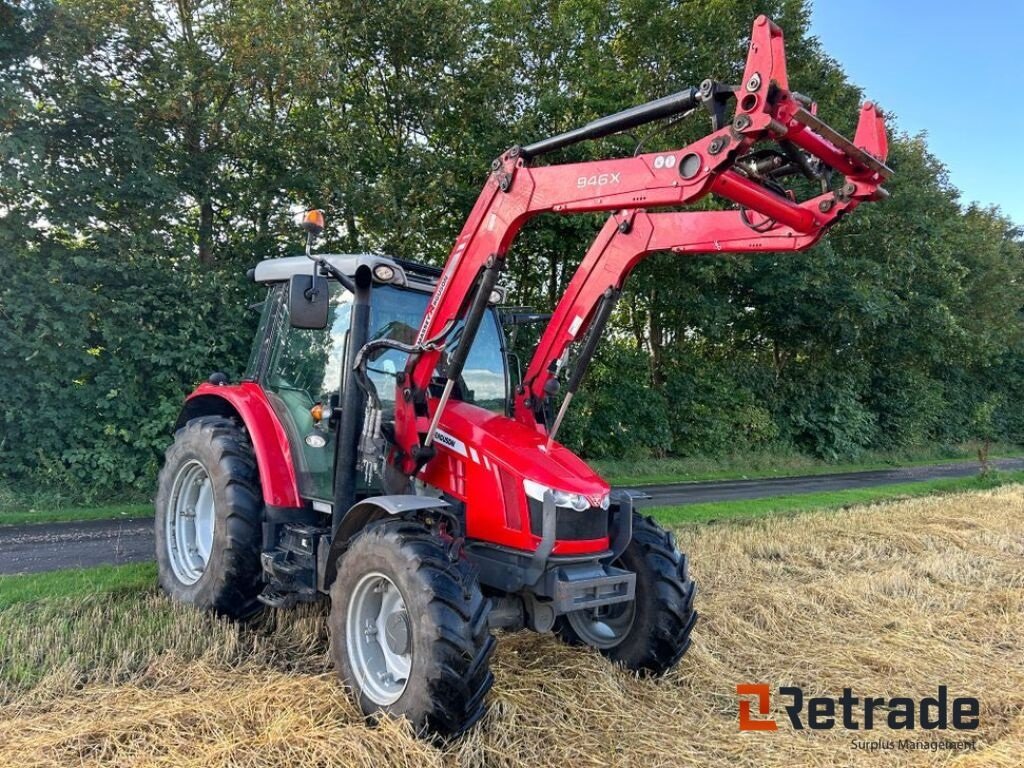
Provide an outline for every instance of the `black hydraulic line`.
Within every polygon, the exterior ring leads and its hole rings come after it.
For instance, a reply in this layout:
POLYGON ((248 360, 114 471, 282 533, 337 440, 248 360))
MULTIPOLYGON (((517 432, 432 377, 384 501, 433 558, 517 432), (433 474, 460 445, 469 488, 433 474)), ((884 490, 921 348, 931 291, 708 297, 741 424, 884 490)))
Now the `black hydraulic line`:
POLYGON ((603 296, 597 310, 589 332, 566 386, 567 394, 576 392, 580 386, 602 336, 605 327, 618 300, 620 292, 609 288, 603 296))
POLYGON ((430 446, 441 415, 451 395, 454 384, 459 378, 489 303, 490 297, 495 287, 504 261, 492 255, 483 270, 469 309, 466 314, 459 342, 449 358, 445 376, 445 386, 424 440, 424 446, 430 446))
POLYGON ((381 402, 375 386, 366 373, 367 364, 372 353, 384 349, 393 349, 410 356, 423 352, 422 346, 401 343, 391 339, 378 339, 364 345, 356 354, 352 370, 356 383, 371 400, 372 408, 381 409, 381 402))
MULTIPOLYGON (((344 516, 355 502, 358 444, 361 430, 366 393, 356 384, 354 375, 349 375, 344 366, 341 373, 342 413, 336 439, 336 445, 333 488, 332 533, 336 532, 344 516)), ((373 280, 369 267, 364 266, 356 270, 348 345, 345 357, 350 366, 366 343, 369 334, 370 300, 373 280)))
POLYGON ((459 342, 449 359, 446 374, 446 380, 458 379, 461 373, 480 325, 489 303, 490 296, 496 285, 499 275, 501 264, 498 260, 492 257, 491 262, 485 267, 470 308, 467 313, 459 342))
POLYGON ((780 147, 793 164, 797 166, 802 174, 809 180, 820 181, 822 177, 821 174, 812 167, 806 155, 790 141, 783 140, 779 142, 780 147))
POLYGON ((555 439, 565 415, 594 355, 608 321, 620 295, 620 291, 610 288, 603 294, 587 336, 568 380, 564 397, 548 436, 549 443, 555 439))
POLYGON ((549 137, 520 148, 520 155, 526 159, 552 152, 582 141, 600 138, 658 120, 687 112, 701 103, 700 89, 693 86, 677 93, 654 100, 590 122, 583 126, 564 133, 549 137))

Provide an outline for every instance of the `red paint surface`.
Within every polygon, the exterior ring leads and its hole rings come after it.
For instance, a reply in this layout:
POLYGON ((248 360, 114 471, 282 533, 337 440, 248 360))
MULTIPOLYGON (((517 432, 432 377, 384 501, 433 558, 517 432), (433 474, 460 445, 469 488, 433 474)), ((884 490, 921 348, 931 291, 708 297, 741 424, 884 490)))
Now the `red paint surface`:
POLYGON ((303 505, 299 492, 287 436, 261 387, 253 382, 243 382, 236 385, 218 385, 203 383, 189 396, 189 400, 198 397, 215 397, 225 400, 238 412, 250 436, 259 470, 264 502, 270 505, 284 507, 299 507, 303 505))

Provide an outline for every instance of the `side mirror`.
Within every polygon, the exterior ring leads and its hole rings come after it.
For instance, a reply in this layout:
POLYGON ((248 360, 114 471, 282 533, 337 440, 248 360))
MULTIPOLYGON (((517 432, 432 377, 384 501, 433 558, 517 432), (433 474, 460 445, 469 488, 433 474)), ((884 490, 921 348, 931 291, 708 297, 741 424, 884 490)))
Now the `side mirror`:
POLYGON ((304 329, 321 330, 327 327, 329 307, 329 291, 327 279, 323 276, 301 275, 292 275, 289 282, 288 305, 290 325, 295 328, 304 329))

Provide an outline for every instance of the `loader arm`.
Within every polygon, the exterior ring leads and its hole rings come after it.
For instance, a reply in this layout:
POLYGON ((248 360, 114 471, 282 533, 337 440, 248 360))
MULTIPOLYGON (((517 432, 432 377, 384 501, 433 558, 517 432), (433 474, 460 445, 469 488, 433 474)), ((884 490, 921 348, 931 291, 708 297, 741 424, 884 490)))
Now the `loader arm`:
MULTIPOLYGON (((808 233, 799 232, 791 227, 775 226, 763 232, 755 231, 748 214, 738 210, 652 213, 644 211, 621 211, 610 216, 574 274, 541 337, 514 397, 514 415, 521 422, 545 432, 544 405, 550 380, 561 371, 564 353, 571 344, 582 340, 589 333, 598 338, 611 310, 600 312, 603 302, 616 300, 625 280, 639 262, 651 254, 668 251, 680 254, 784 252, 805 250, 818 241, 830 225, 857 206, 861 198, 850 196, 830 204, 827 211, 819 211, 821 226, 808 233)), ((588 345, 575 363, 552 434, 556 431, 589 363, 594 348, 588 345)))
MULTIPOLYGON (((813 242, 842 214, 858 202, 883 198, 882 182, 891 173, 884 163, 886 143, 883 119, 871 103, 862 108, 855 141, 849 141, 820 120, 810 100, 789 90, 781 29, 762 15, 754 23, 742 84, 730 88, 712 81, 595 121, 581 128, 522 147, 513 147, 493 162, 488 179, 457 240, 431 298, 403 375, 398 378, 392 463, 403 475, 412 476, 434 456, 433 435, 464 363, 511 244, 521 227, 532 217, 544 212, 575 213, 683 207, 712 193, 741 206, 741 211, 684 213, 668 227, 651 226, 651 242, 661 237, 680 250, 786 250, 785 243, 813 242), (641 154, 630 158, 530 167, 535 158, 578 142, 597 138, 704 107, 712 114, 713 132, 679 150, 641 154), (811 177, 820 173, 808 156, 846 177, 845 186, 835 191, 822 182, 822 193, 800 204, 778 190, 777 185, 765 182, 752 148, 763 141, 778 142, 798 170, 811 177), (464 322, 457 347, 447 355, 447 371, 438 391, 434 372, 458 321, 464 322), (734 119, 724 123, 724 102, 734 101, 734 119)), ((643 254, 663 249, 649 244, 618 257, 623 277, 643 254)), ((635 239, 662 214, 634 220, 635 239)), ((568 306, 582 308, 593 293, 588 286, 568 306)), ((548 351, 558 347, 563 330, 549 330, 548 351)), ((613 237, 604 239, 615 252, 621 248, 613 237)), ((594 260, 603 263, 610 257, 597 254, 594 260)), ((517 410, 527 408, 525 395, 517 410)), ((576 317, 567 307, 566 318, 576 317)))

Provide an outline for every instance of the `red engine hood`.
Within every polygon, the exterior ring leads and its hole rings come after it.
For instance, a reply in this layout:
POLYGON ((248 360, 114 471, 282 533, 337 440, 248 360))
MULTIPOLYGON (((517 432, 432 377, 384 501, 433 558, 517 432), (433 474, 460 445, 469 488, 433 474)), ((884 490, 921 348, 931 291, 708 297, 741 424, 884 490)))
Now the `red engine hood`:
POLYGON ((505 471, 556 489, 582 494, 596 501, 609 492, 609 485, 580 458, 559 443, 553 441, 549 447, 545 436, 515 420, 464 402, 449 402, 441 419, 439 431, 435 439, 439 448, 455 452, 473 461, 495 462, 505 471))

